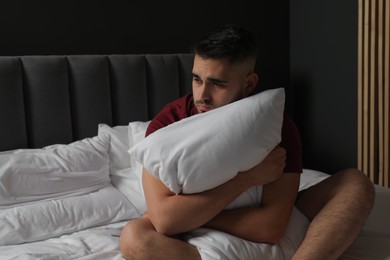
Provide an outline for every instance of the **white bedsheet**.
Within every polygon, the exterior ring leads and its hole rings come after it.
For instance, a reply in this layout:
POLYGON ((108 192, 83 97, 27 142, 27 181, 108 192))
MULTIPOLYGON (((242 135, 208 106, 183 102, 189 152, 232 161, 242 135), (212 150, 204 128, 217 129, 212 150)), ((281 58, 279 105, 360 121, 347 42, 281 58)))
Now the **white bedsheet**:
MULTIPOLYGON (((119 251, 119 237, 122 228, 127 222, 120 222, 77 232, 59 237, 41 241, 14 246, 6 246, 0 247, 0 260, 19 259, 23 260, 42 259, 72 259, 93 260, 97 259, 114 260, 123 260, 119 251)), ((345 260, 353 259, 357 260, 378 259, 390 259, 390 225, 388 220, 390 219, 390 189, 376 186, 376 198, 374 207, 360 235, 349 249, 341 258, 345 260)), ((324 178, 324 174, 310 171, 305 171, 302 180, 301 187, 306 187, 324 178)), ((225 247, 227 259, 242 259, 238 249, 233 247, 225 247)), ((227 240, 222 233, 220 238, 216 237, 216 239, 227 240)), ((205 232, 201 230, 198 232, 205 232)))

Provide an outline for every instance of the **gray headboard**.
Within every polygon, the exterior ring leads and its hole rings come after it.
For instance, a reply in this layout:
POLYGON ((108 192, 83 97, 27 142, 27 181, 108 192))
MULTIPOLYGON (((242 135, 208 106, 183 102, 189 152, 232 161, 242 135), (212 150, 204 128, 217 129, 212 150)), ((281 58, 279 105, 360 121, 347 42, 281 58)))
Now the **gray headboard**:
POLYGON ((193 58, 193 54, 161 54, 139 55, 88 55, 0 57, 0 151, 22 148, 35 148, 58 143, 68 143, 97 134, 97 127, 99 123, 105 123, 111 125, 126 125, 132 121, 151 119, 165 104, 174 99, 191 91, 191 74, 193 58))

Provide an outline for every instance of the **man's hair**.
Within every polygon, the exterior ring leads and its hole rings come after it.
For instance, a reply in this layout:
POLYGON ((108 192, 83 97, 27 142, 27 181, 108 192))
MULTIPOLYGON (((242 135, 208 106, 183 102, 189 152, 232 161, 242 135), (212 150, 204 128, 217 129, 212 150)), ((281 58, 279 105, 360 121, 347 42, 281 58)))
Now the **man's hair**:
POLYGON ((199 41, 193 48, 194 53, 203 58, 210 59, 228 59, 232 63, 245 61, 251 59, 256 61, 257 53, 257 44, 253 34, 238 25, 232 24, 228 24, 221 27, 217 27, 199 41))

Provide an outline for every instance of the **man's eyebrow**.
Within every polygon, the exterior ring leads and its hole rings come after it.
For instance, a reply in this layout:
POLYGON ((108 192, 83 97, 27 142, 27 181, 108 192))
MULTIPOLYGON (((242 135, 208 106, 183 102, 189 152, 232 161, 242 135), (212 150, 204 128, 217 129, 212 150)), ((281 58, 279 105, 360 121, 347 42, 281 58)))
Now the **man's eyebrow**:
MULTIPOLYGON (((214 83, 224 84, 225 83, 229 83, 227 82, 229 81, 220 79, 209 77, 208 76, 207 80, 214 83)), ((192 77, 199 78, 200 78, 199 75, 198 75, 194 73, 192 73, 192 77)))
POLYGON ((224 84, 229 82, 226 80, 218 79, 209 77, 207 78, 208 80, 209 81, 213 83, 224 84))
POLYGON ((192 77, 198 78, 200 77, 196 74, 192 72, 192 77))

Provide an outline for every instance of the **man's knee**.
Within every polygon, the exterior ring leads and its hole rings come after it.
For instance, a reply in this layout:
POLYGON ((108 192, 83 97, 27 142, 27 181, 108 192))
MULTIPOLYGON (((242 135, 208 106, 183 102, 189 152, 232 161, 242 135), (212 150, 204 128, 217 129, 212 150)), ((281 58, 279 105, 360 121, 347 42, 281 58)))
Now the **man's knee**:
POLYGON ((140 219, 136 219, 128 222, 122 230, 120 237, 120 249, 122 256, 126 259, 134 259, 138 258, 138 257, 141 252, 145 252, 144 248, 147 248, 147 233, 145 229, 144 225, 140 219))
POLYGON ((339 188, 339 192, 344 191, 346 197, 349 195, 354 197, 359 203, 363 209, 369 211, 372 207, 374 203, 375 195, 375 189, 374 185, 368 177, 362 172, 356 169, 346 169, 336 174, 339 178, 339 182, 338 184, 339 188))
POLYGON ((297 202, 297 206, 305 215, 311 219, 313 219, 322 208, 332 200, 336 198, 341 207, 352 209, 352 207, 357 211, 361 212, 361 215, 368 214, 373 206, 375 194, 374 185, 364 173, 356 169, 346 169, 337 173, 336 173, 330 177, 305 191, 301 197, 297 202))
POLYGON ((359 170, 355 169, 347 169, 343 171, 342 171, 336 174, 342 175, 342 177, 340 181, 340 184, 344 187, 350 187, 360 191, 360 194, 367 196, 372 199, 375 194, 375 189, 374 185, 371 181, 364 173, 359 170))

